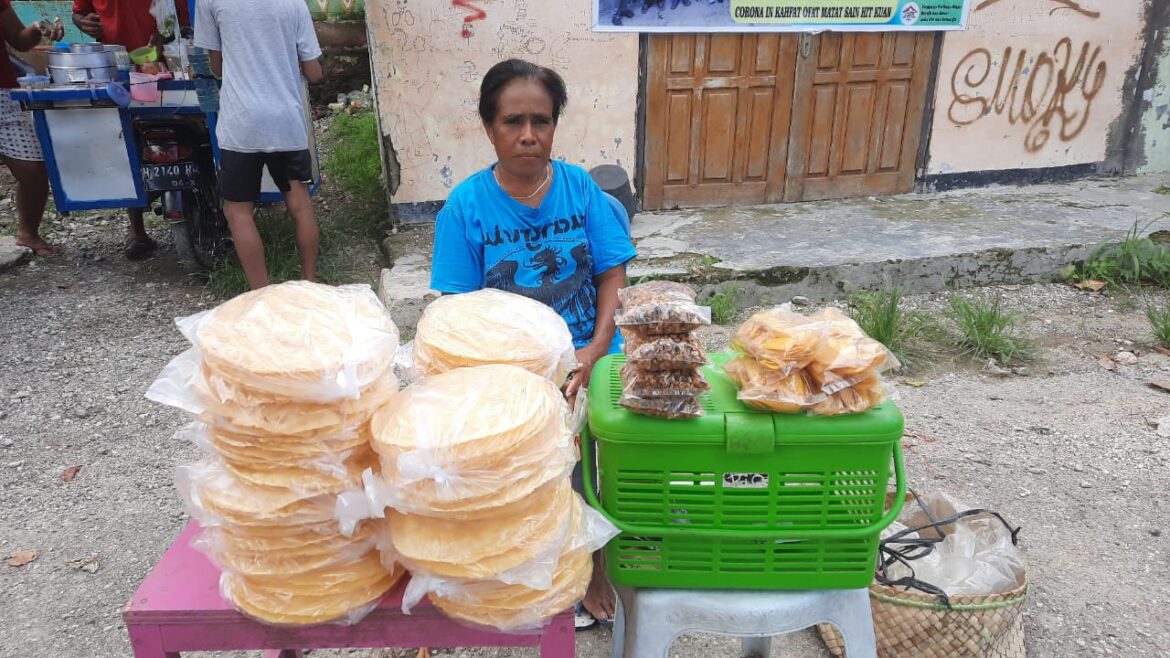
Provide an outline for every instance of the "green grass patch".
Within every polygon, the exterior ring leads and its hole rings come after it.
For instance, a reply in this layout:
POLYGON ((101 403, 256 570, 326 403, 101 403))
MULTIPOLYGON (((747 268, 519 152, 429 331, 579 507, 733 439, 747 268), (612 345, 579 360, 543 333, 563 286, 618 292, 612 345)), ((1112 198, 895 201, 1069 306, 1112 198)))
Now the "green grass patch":
POLYGON ((338 114, 327 132, 332 143, 332 150, 324 164, 326 172, 339 189, 365 204, 384 207, 386 202, 379 148, 379 139, 376 116, 369 112, 354 115, 338 114))
POLYGON ((703 256, 700 262, 703 267, 710 267, 716 265, 722 260, 714 256, 706 255, 708 256, 703 256))
POLYGON ((1161 185, 1153 190, 1153 193, 1161 195, 1170 195, 1170 187, 1165 185, 1161 185))
POLYGON ((707 298, 706 303, 711 309, 712 319, 716 324, 725 325, 733 321, 739 309, 738 303, 742 290, 738 285, 732 284, 720 292, 713 293, 707 298))
POLYGON ((947 316, 957 328, 956 345, 966 353, 978 359, 993 358, 1004 365, 1027 358, 1032 348, 1031 342, 1019 334, 1019 314, 1010 312, 1004 307, 1002 295, 956 296, 951 297, 947 316))
POLYGON ((1164 302, 1160 304, 1151 303, 1146 306, 1146 316, 1150 323, 1155 337, 1162 347, 1170 349, 1170 302, 1164 302))
POLYGON ((875 291, 859 292, 850 298, 849 314, 868 335, 883 344, 904 364, 909 364, 912 359, 910 353, 910 344, 912 340, 924 337, 932 328, 929 318, 919 314, 906 312, 902 307, 904 292, 900 287, 890 287, 875 291))
MULTIPOLYGON (((264 245, 268 272, 272 284, 301 278, 301 274, 293 219, 283 213, 257 212, 256 225, 264 245)), ((337 229, 331 224, 325 223, 320 226, 320 247, 316 278, 318 282, 335 285, 345 282, 343 274, 340 237, 337 229)), ((220 259, 207 276, 207 288, 218 297, 226 299, 250 290, 243 269, 233 251, 220 259)))
POLYGON ((1150 222, 1143 227, 1135 223, 1120 244, 1104 244, 1097 247, 1086 261, 1071 265, 1062 272, 1068 278, 1078 281, 1097 280, 1116 286, 1151 284, 1170 287, 1170 248, 1143 236, 1154 222, 1150 222))

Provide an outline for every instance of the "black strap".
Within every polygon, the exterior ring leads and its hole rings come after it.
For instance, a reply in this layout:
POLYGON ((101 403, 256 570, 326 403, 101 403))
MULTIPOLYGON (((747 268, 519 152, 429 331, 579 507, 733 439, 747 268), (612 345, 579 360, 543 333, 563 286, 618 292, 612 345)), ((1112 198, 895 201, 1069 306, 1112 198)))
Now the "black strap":
POLYGON ((911 562, 931 554, 946 537, 946 527, 964 518, 985 515, 999 520, 1010 531, 1012 544, 1017 545, 1021 527, 1014 527, 999 513, 984 508, 970 509, 940 520, 936 520, 917 494, 911 489, 911 493, 919 507, 927 517, 929 522, 897 532, 881 540, 879 548, 879 561, 875 577, 878 582, 888 586, 914 589, 938 597, 940 603, 949 608, 951 604, 949 597, 941 588, 917 578, 911 562), (910 575, 897 579, 890 579, 888 571, 893 564, 901 564, 910 570, 910 575), (928 529, 936 530, 937 536, 923 537, 921 532, 928 529))

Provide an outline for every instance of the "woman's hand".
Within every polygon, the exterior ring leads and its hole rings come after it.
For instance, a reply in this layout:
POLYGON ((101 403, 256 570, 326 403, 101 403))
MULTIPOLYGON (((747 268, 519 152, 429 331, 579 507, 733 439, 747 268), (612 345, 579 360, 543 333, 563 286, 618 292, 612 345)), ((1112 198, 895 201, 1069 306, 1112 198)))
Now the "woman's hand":
POLYGON ((583 388, 587 389, 593 369, 597 361, 608 353, 608 345, 597 346, 597 343, 590 343, 589 345, 576 351, 578 366, 571 374, 563 389, 564 395, 572 407, 575 403, 578 392, 583 388))

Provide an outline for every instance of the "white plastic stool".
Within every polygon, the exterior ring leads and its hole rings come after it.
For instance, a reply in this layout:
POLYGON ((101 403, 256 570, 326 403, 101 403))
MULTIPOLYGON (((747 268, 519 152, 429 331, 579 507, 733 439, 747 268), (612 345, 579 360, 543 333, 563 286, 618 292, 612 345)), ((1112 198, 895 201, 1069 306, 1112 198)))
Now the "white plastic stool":
POLYGON ((668 658, 669 647, 678 636, 693 632, 744 637, 742 656, 749 658, 768 658, 772 636, 796 631, 821 623, 830 623, 837 627, 844 639, 847 658, 876 658, 876 645, 868 590, 750 591, 725 591, 638 589, 617 587, 619 602, 615 621, 613 658, 668 658))

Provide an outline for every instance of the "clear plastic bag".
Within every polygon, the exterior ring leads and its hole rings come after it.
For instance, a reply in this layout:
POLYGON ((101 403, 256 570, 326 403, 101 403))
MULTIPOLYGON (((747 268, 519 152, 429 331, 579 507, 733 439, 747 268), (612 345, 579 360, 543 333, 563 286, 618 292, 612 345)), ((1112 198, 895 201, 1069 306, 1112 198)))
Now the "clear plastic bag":
POLYGON ((640 397, 632 394, 624 393, 619 400, 619 404, 632 412, 642 415, 671 419, 696 418, 703 415, 703 410, 699 398, 695 396, 663 397, 640 397))
POLYGON ((538 588, 547 586, 551 581, 558 556, 572 533, 577 533, 582 511, 572 492, 569 477, 564 477, 545 486, 526 497, 488 516, 464 519, 435 518, 404 514, 391 510, 388 515, 388 530, 397 558, 415 574, 464 580, 490 579, 538 588))
POLYGON ((698 368, 675 370, 642 370, 636 364, 626 363, 621 367, 620 374, 624 392, 630 395, 641 398, 670 397, 693 397, 711 389, 698 368))
POLYGON ((286 488, 254 486, 242 482, 216 460, 207 459, 202 461, 179 466, 176 473, 176 486, 189 514, 205 527, 228 524, 251 528, 281 528, 289 526, 329 524, 334 521, 335 496, 286 488))
MULTIPOLYGON (((892 580, 912 577, 941 589, 949 596, 969 595, 984 596, 1009 592, 1020 586, 1025 576, 1025 566, 1012 538, 1012 530, 994 516, 984 513, 961 518, 943 527, 945 538, 922 556, 905 564, 896 562, 889 567, 887 577, 892 580)), ((918 498, 928 511, 908 500, 900 519, 882 532, 883 540, 910 528, 916 528, 947 519, 973 508, 944 493, 932 493, 918 498)), ((937 539, 938 533, 933 527, 921 531, 921 536, 937 539)), ((905 535, 901 539, 912 539, 920 536, 919 531, 905 535)))
POLYGON ((663 280, 656 280, 636 285, 624 287, 618 291, 619 302, 624 309, 631 309, 639 307, 667 304, 678 304, 683 305, 695 303, 697 295, 695 290, 687 284, 663 280))
POLYGON ((872 379, 891 369, 899 367, 899 362, 883 344, 869 337, 855 321, 837 308, 827 307, 810 318, 814 322, 824 324, 824 338, 812 362, 808 364, 808 372, 825 393, 833 393, 840 389, 868 379, 872 379))
POLYGON ((429 377, 406 388, 375 414, 370 425, 373 449, 379 454, 385 486, 366 491, 372 507, 383 504, 411 514, 435 515, 470 514, 507 504, 531 493, 542 485, 568 472, 575 461, 573 417, 560 390, 549 380, 513 365, 492 365, 457 369, 429 377))
POLYGON ((624 329, 632 330, 642 335, 685 334, 712 323, 710 307, 700 306, 695 303, 695 290, 684 284, 667 281, 652 281, 647 283, 623 288, 618 291, 621 308, 615 318, 616 324, 624 329))
POLYGON ((403 569, 386 570, 377 551, 371 550, 354 561, 333 565, 295 577, 286 574, 274 576, 249 576, 225 570, 220 579, 221 596, 245 615, 269 625, 297 627, 327 623, 350 625, 358 623, 377 607, 380 600, 406 573, 403 569))
POLYGON ((411 376, 415 380, 460 368, 497 364, 517 366, 547 379, 560 386, 577 365, 572 336, 564 320, 551 307, 526 297, 490 288, 468 293, 440 297, 425 309, 419 322, 414 342, 411 376))
POLYGON ((352 538, 341 535, 336 524, 282 527, 279 533, 259 533, 231 525, 211 526, 203 529, 192 545, 203 553, 222 570, 250 577, 278 577, 282 575, 301 574, 355 562, 377 548, 373 532, 358 532, 352 538), (296 545, 286 540, 294 539, 300 540, 296 545))
POLYGON ((765 368, 752 358, 741 356, 727 362, 723 368, 739 389, 738 398, 750 407, 776 413, 795 414, 825 400, 825 396, 817 391, 803 369, 798 369, 786 374, 782 372, 765 368))
POLYGON ((645 371, 699 368, 708 362, 701 340, 688 334, 655 336, 642 336, 634 332, 624 332, 626 342, 624 350, 627 357, 627 363, 645 371))
POLYGON ((582 599, 592 574, 592 553, 602 547, 618 534, 617 528, 573 492, 571 521, 568 531, 551 550, 497 578, 477 579, 444 578, 422 572, 415 572, 404 594, 403 611, 408 614, 424 595, 428 595, 433 603, 452 618, 474 627, 517 633, 539 630, 549 619, 582 599), (538 579, 531 576, 534 571, 543 574, 538 579))
POLYGON ((350 285, 335 287, 295 280, 245 293, 211 310, 175 321, 183 334, 199 349, 206 369, 238 387, 286 400, 325 403, 360 397, 362 390, 388 371, 399 344, 399 333, 387 312, 368 285, 350 285))
POLYGON ((736 351, 746 353, 766 368, 787 374, 806 367, 818 357, 827 328, 825 323, 815 321, 791 310, 790 306, 784 305, 756 313, 739 327, 732 337, 731 346, 736 351))
POLYGON ((226 465, 242 468, 258 468, 300 470, 308 470, 336 480, 349 479, 351 466, 365 454, 369 453, 368 436, 362 434, 351 441, 331 440, 316 440, 304 441, 291 437, 237 435, 196 420, 180 428, 175 435, 177 439, 191 441, 206 454, 215 457, 226 465))
POLYGON ((356 399, 348 398, 328 403, 294 401, 265 394, 236 385, 205 368, 201 353, 195 348, 190 348, 170 361, 151 385, 146 394, 147 398, 158 403, 178 408, 201 419, 205 423, 237 435, 294 437, 305 440, 352 439, 357 437, 373 412, 398 392, 398 380, 389 368, 362 389, 356 399))
POLYGON ((824 395, 823 399, 809 407, 809 414, 828 416, 863 413, 887 400, 895 397, 894 389, 877 377, 873 377, 836 389, 833 393, 824 395))

